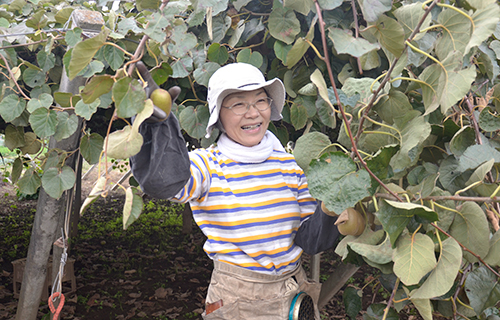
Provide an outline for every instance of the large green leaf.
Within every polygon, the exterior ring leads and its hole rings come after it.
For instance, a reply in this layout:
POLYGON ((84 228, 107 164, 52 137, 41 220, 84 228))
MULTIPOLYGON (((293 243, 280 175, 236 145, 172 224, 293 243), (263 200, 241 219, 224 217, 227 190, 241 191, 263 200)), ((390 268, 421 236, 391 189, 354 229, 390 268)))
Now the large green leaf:
POLYGON ((437 265, 435 268, 427 278, 420 288, 411 292, 410 299, 429 299, 441 296, 448 292, 452 288, 457 274, 460 268, 462 260, 462 253, 461 248, 457 242, 452 238, 448 238, 443 241, 437 265))
POLYGON ((490 265, 495 266, 500 266, 500 232, 498 229, 490 240, 489 245, 489 251, 487 255, 484 259, 484 261, 490 265))
POLYGON ((141 134, 132 130, 132 126, 128 125, 123 128, 123 129, 115 131, 109 134, 105 142, 108 146, 107 153, 108 157, 119 159, 125 159, 130 157, 138 153, 142 146, 143 142, 143 138, 141 134))
POLYGON ((90 164, 94 164, 98 163, 103 149, 104 141, 103 137, 97 133, 93 133, 89 135, 87 134, 83 136, 80 141, 80 147, 81 153, 85 160, 90 164))
POLYGON ((379 243, 384 240, 386 233, 382 230, 373 231, 369 228, 366 228, 364 232, 360 236, 356 236, 348 235, 342 238, 342 239, 336 247, 334 252, 338 255, 344 260, 348 257, 349 251, 348 247, 350 247, 355 243, 367 245, 375 245, 379 243))
POLYGON ((26 134, 25 132, 25 141, 24 146, 20 147, 22 154, 35 154, 39 152, 42 146, 42 145, 35 133, 31 132, 27 132, 26 134))
POLYGON ((184 57, 187 53, 197 45, 197 39, 195 35, 187 31, 188 27, 184 24, 174 27, 171 38, 173 42, 169 43, 168 48, 169 52, 175 57, 180 58, 184 57))
MULTIPOLYGON (((389 164, 392 157, 398 150, 398 146, 386 146, 381 148, 372 158, 366 160, 367 165, 374 175, 383 180, 390 177, 392 174, 392 169, 389 164)), ((372 176, 371 176, 371 188, 370 193, 374 194, 379 184, 372 176)))
POLYGON ((28 195, 35 194, 40 186, 41 186, 41 179, 38 173, 38 172, 35 171, 33 167, 30 167, 19 180, 17 185, 19 188, 20 192, 21 192, 28 195))
POLYGON ((275 0, 273 9, 269 17, 268 24, 269 31, 272 36, 277 39, 287 44, 293 43, 296 35, 300 32, 300 23, 295 14, 293 10, 289 10, 285 8, 275 0))
POLYGON ((126 190, 124 207, 123 208, 123 227, 125 231, 134 221, 138 219, 142 211, 143 205, 143 201, 141 196, 137 188, 133 187, 128 187, 126 190))
POLYGON ((258 68, 260 68, 263 62, 263 58, 261 54, 258 52, 252 52, 249 48, 245 48, 238 53, 237 58, 237 62, 242 62, 250 64, 258 68))
POLYGON ((374 109, 381 118, 386 122, 391 125, 394 123, 394 119, 409 111, 413 109, 406 95, 400 91, 396 90, 391 90, 388 95, 382 97, 377 105, 374 106, 374 109))
POLYGON ((390 308, 387 312, 387 316, 385 313, 387 306, 388 308, 387 304, 377 303, 373 304, 370 304, 368 308, 367 309, 365 314, 363 314, 363 319, 366 320, 383 320, 381 319, 390 320, 398 320, 400 319, 398 313, 392 308, 390 308))
POLYGON ((357 167, 350 157, 341 152, 334 152, 323 156, 317 161, 311 163, 310 168, 307 173, 309 188, 312 196, 324 202, 327 207, 335 212, 342 212, 349 207, 353 207, 360 200, 369 195, 368 190, 370 186, 370 176, 366 170, 357 170, 357 167))
POLYGON ((378 19, 375 25, 375 28, 373 32, 376 37, 381 45, 395 56, 400 57, 405 47, 404 38, 405 35, 403 27, 395 20, 385 15, 381 15, 378 19))
POLYGON ((56 127, 56 131, 54 137, 56 141, 60 141, 69 137, 77 130, 79 121, 78 117, 74 114, 70 114, 67 112, 63 111, 57 113, 57 121, 58 123, 56 127))
POLYGON ((97 109, 101 102, 98 98, 91 103, 88 104, 83 102, 83 100, 78 101, 75 106, 75 113, 80 116, 86 119, 86 120, 90 120, 92 116, 97 110, 97 109))
POLYGON ((379 210, 376 215, 382 225, 384 230, 389 234, 392 246, 395 247, 397 239, 405 229, 408 224, 413 216, 413 212, 408 210, 400 209, 393 206, 386 200, 381 200, 379 207, 379 210))
POLYGON ((441 37, 437 40, 435 48, 437 56, 439 60, 444 60, 451 51, 458 51, 463 54, 468 43, 469 43, 471 36, 471 22, 465 13, 463 14, 451 9, 444 9, 438 16, 438 22, 442 27, 441 37))
MULTIPOLYGON (((489 243, 489 226, 485 214, 479 205, 474 202, 469 201, 464 203, 457 214, 453 223, 450 228, 450 234, 459 242, 467 248, 482 258, 486 256, 489 250, 487 243, 489 243)), ((466 252, 464 252, 464 256, 470 261, 475 261, 476 259, 466 252)))
POLYGON ((195 108, 191 106, 184 109, 180 114, 179 118, 182 128, 192 137, 198 139, 206 135, 206 127, 208 123, 209 113, 207 106, 203 105, 199 105, 195 108))
POLYGON ((490 107, 486 107, 480 112, 479 119, 479 125, 481 129, 487 132, 493 132, 499 130, 500 130, 500 117, 496 114, 493 111, 490 107))
POLYGON ((147 17, 149 22, 144 32, 147 35, 152 39, 160 43, 164 42, 166 38, 166 34, 164 30, 166 27, 170 26, 169 18, 170 18, 159 12, 156 12, 151 15, 147 17))
POLYGON ((358 0, 364 19, 369 22, 375 22, 381 17, 383 13, 389 11, 392 6, 392 2, 388 0, 358 0))
POLYGON ((103 51, 104 57, 106 61, 112 69, 116 71, 117 70, 121 67, 124 62, 125 58, 125 53, 121 50, 114 46, 108 45, 106 45, 103 51))
POLYGON ((57 113, 56 111, 43 108, 38 108, 29 116, 29 121, 33 130, 39 137, 44 138, 52 136, 56 132, 56 128, 58 123, 57 117, 57 113))
POLYGON ((356 319, 357 314, 362 310, 362 290, 354 288, 355 287, 348 287, 344 290, 343 297, 343 302, 345 307, 346 313, 349 317, 351 319, 356 319))
POLYGON ((488 145, 472 145, 466 149, 464 153, 460 156, 459 161, 459 165, 457 169, 459 172, 463 172, 469 169, 475 169, 483 163, 492 159, 493 159, 495 163, 500 163, 500 152, 494 148, 488 145))
POLYGON ((293 104, 291 107, 290 114, 290 118, 295 129, 295 130, 299 130, 301 129, 306 125, 308 117, 307 116, 307 111, 305 107, 301 105, 293 104))
POLYGON ((348 245, 352 250, 373 262, 380 264, 386 264, 392 262, 393 251, 388 235, 382 243, 375 245, 357 242, 348 243, 348 245))
POLYGON ((341 54, 345 53, 358 58, 367 53, 371 51, 380 49, 379 43, 372 43, 362 38, 356 38, 351 35, 348 31, 342 29, 336 28, 329 28, 328 36, 332 41, 337 52, 337 53, 341 54))
POLYGON ((470 302, 470 305, 479 316, 487 308, 495 306, 500 299, 500 283, 496 276, 484 266, 482 266, 472 271, 467 277, 465 284, 465 291, 470 302))
POLYGON ((111 30, 104 28, 99 34, 94 37, 87 39, 76 44, 74 48, 71 53, 71 56, 68 68, 68 78, 71 80, 75 78, 82 70, 89 65, 97 51, 102 47, 108 36, 111 30))
POLYGON ((500 8, 498 3, 493 2, 487 6, 476 11, 472 14, 473 26, 472 34, 470 40, 465 49, 464 52, 466 55, 473 46, 478 46, 490 36, 494 32, 497 25, 500 20, 500 8))
POLYGON ((308 169, 311 160, 318 158, 323 150, 332 144, 327 135, 319 132, 310 132, 301 136, 296 142, 295 147, 293 151, 294 156, 297 163, 306 173, 308 169))
POLYGON ((421 233, 417 233, 413 235, 404 235, 399 238, 393 254, 394 266, 394 272, 401 280, 406 285, 413 285, 418 284, 422 277, 435 268, 436 264, 436 259, 434 253, 434 243, 430 237, 421 233))
POLYGON ((475 170, 466 183, 466 186, 468 186, 475 183, 483 180, 490 171, 492 168, 494 164, 494 159, 492 159, 487 161, 482 164, 475 170))
MULTIPOLYGON (((421 3, 413 3, 411 4, 405 5, 398 8, 394 11, 394 15, 395 15, 398 21, 403 28, 405 32, 405 38, 408 38, 415 29, 423 16, 425 12, 421 3)), ((430 26, 432 19, 430 14, 426 18, 420 27, 420 31, 430 26)), ((415 38, 412 40, 419 40, 426 34, 421 32, 416 34, 415 38)))
POLYGON ((210 78, 220 67, 220 65, 214 62, 209 62, 205 63, 200 67, 196 69, 193 73, 193 75, 196 81, 201 85, 208 87, 208 82, 210 78))
POLYGON ((59 199, 64 191, 72 188, 76 180, 76 176, 73 170, 69 166, 65 166, 61 168, 52 167, 45 170, 41 179, 43 188, 47 193, 50 196, 56 199, 59 199))
POLYGON ((24 110, 26 106, 25 100, 21 99, 15 94, 9 94, 8 96, 4 97, 0 103, 0 114, 5 121, 6 122, 10 122, 20 116, 24 110))
POLYGON ((284 3, 284 7, 292 9, 306 16, 308 15, 315 3, 311 0, 284 0, 283 3, 284 3))
POLYGON ((12 171, 10 177, 12 183, 17 183, 18 180, 22 173, 23 169, 23 162, 20 157, 17 157, 14 161, 12 165, 12 171))
POLYGON ((99 75, 91 78, 89 82, 85 86, 81 93, 81 96, 84 103, 89 104, 93 102, 102 95, 108 92, 112 89, 114 82, 113 78, 109 75, 99 75))
POLYGON ((125 77, 115 82, 112 89, 113 100, 115 103, 116 112, 118 117, 124 118, 128 118, 133 116, 142 111, 144 107, 144 101, 146 98, 146 94, 140 82, 136 79, 125 77))
POLYGON ((228 60, 229 56, 226 46, 222 46, 218 43, 214 43, 210 45, 210 46, 207 53, 207 58, 211 61, 216 63, 220 65, 223 65, 228 60))
POLYGON ((4 145, 12 151, 17 148, 22 147, 25 145, 25 137, 24 128, 19 126, 19 127, 14 126, 10 124, 6 126, 5 133, 5 138, 4 145))
POLYGON ((450 147, 450 151, 458 158, 471 146, 476 144, 476 138, 474 130, 471 126, 464 126, 455 133, 451 140, 449 145, 450 147))
POLYGON ((424 320, 432 320, 433 318, 433 310, 431 302, 429 299, 411 299, 411 301, 415 306, 424 320))
POLYGON ((53 99, 52 95, 46 93, 42 93, 38 98, 32 98, 27 104, 27 110, 31 113, 35 110, 42 107, 48 109, 52 104, 54 100, 53 99))

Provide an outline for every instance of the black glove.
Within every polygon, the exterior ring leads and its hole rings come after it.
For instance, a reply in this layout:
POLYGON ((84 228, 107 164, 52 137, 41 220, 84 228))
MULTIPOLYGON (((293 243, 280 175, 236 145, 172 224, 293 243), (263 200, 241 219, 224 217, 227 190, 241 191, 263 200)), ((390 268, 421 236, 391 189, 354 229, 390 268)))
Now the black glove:
MULTIPOLYGON (((148 98, 150 97, 151 93, 155 90, 159 88, 159 87, 154 80, 151 75, 145 64, 141 60, 135 64, 143 80, 144 79, 147 83, 147 86, 145 87, 145 91, 148 98)), ((167 114, 163 110, 156 106, 154 106, 153 113, 150 118, 145 121, 150 122, 159 122, 163 121, 167 118, 167 114)), ((168 91, 172 99, 172 104, 176 100, 179 95, 181 91, 180 87, 174 86, 168 90, 168 91)))

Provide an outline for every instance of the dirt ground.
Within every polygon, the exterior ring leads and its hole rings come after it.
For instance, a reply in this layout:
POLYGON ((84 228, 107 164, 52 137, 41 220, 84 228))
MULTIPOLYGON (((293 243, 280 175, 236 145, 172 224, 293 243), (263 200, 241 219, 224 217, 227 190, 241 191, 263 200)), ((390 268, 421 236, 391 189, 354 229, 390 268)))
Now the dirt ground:
MULTIPOLYGON (((173 226, 161 211, 170 209, 179 211, 170 202, 144 198, 145 210, 142 215, 149 219, 135 222, 127 231, 123 231, 120 220, 122 213, 124 193, 119 187, 106 198, 97 200, 79 221, 79 234, 73 242, 70 258, 75 259, 76 291, 71 292, 70 282, 64 282, 63 292, 66 298, 61 319, 91 319, 95 320, 128 319, 200 319, 212 268, 212 262, 201 250, 205 237, 194 224, 191 234, 183 234, 178 223, 173 226)), ((0 230, 4 230, 4 240, 0 239, 0 319, 14 319, 18 301, 13 294, 13 261, 25 257, 37 201, 31 200, 17 201, 15 189, 3 183, 0 187, 0 230)), ((341 290, 322 311, 322 319, 346 319, 341 290)), ((373 303, 384 301, 388 296, 378 285, 370 285, 363 290, 363 310, 373 303)), ((337 256, 331 250, 321 255, 321 281, 325 280, 339 262, 337 256)), ((348 284, 360 288, 373 279, 372 273, 362 267, 348 284)), ((97 178, 97 169, 84 179, 83 196, 88 194, 97 178)), ((41 301, 38 319, 49 319, 49 310, 46 301, 41 301)), ((110 174, 113 181, 117 181, 124 173, 114 169, 110 174)), ((309 271, 309 257, 304 256, 304 268, 309 271)), ((415 315, 405 315, 403 319, 420 319, 415 315)), ((357 319, 364 319, 359 313, 357 319)))

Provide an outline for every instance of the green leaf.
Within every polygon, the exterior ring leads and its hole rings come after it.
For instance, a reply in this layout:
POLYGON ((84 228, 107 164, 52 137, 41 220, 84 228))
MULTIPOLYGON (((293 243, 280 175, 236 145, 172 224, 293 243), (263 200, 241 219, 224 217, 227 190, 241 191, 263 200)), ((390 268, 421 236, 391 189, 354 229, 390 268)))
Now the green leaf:
POLYGON ((49 54, 45 51, 39 51, 37 54, 37 60, 38 64, 43 71, 46 72, 50 70, 50 69, 54 67, 56 58, 54 54, 53 53, 49 53, 49 54))
POLYGON ((472 47, 478 46, 484 41, 488 39, 492 34, 494 32, 497 25, 500 21, 500 8, 497 3, 493 2, 487 6, 476 11, 472 14, 473 26, 473 31, 470 40, 465 49, 464 53, 467 54, 472 47))
POLYGON ((10 177, 11 180, 13 184, 17 183, 18 180, 22 173, 23 169, 23 163, 21 159, 19 157, 15 159, 12 166, 12 171, 10 177))
POLYGON ((128 125, 123 128, 123 129, 115 131, 108 135, 107 139, 106 137, 108 147, 107 152, 108 157, 119 159, 125 159, 130 157, 138 153, 142 146, 143 142, 143 138, 141 134, 132 130, 132 126, 128 125))
POLYGON ((436 265, 436 259, 434 253, 434 243, 430 237, 423 234, 417 233, 411 236, 409 235, 404 235, 399 238, 393 255, 394 265, 394 272, 406 286, 418 284, 422 277, 434 269, 436 265))
POLYGON ((100 158, 104 143, 104 138, 96 132, 91 134, 87 134, 83 136, 80 141, 80 147, 81 153, 85 160, 90 164, 97 164, 100 158))
POLYGON ((93 102, 89 104, 84 103, 83 100, 78 101, 75 106, 75 113, 80 116, 86 119, 86 120, 90 120, 92 116, 97 110, 98 107, 100 103, 100 102, 99 98, 93 102))
POLYGON ((386 304, 376 303, 378 304, 371 304, 367 309, 365 314, 363 314, 363 319, 366 320, 382 320, 383 318, 386 320, 399 320, 399 316, 397 312, 392 308, 391 307, 387 313, 387 316, 384 317, 385 310, 387 306, 386 304))
POLYGON ((307 117, 311 118, 312 117, 317 113, 315 102, 316 103, 315 95, 317 97, 316 88, 312 83, 310 83, 311 87, 312 87, 314 92, 314 96, 308 96, 300 95, 292 102, 295 104, 302 106, 306 109, 307 113, 307 117))
POLYGON ((208 62, 206 63, 205 63, 200 67, 196 69, 193 73, 194 79, 195 77, 196 82, 207 87, 208 87, 208 83, 210 78, 220 67, 220 65, 214 62, 208 62))
POLYGON ((306 124, 308 119, 307 115, 307 111, 304 106, 295 104, 294 103, 291 107, 290 113, 290 117, 295 130, 299 130, 303 128, 306 124))
POLYGON ((141 196, 139 193, 137 188, 133 187, 128 187, 126 190, 124 207, 123 208, 123 229, 126 230, 132 223, 138 219, 142 211, 143 207, 143 201, 141 196))
POLYGON ((403 27, 395 20, 385 15, 381 15, 378 19, 375 25, 375 29, 372 31, 378 40, 381 45, 395 56, 400 57, 405 47, 405 35, 403 27))
POLYGON ((19 191, 25 194, 30 195, 35 194, 40 186, 41 186, 41 179, 38 174, 34 169, 33 167, 30 167, 19 180, 17 184, 18 188, 19 186, 19 191))
POLYGON ((130 31, 136 34, 142 33, 144 30, 141 28, 137 26, 137 22, 134 18, 130 17, 131 18, 125 18, 120 20, 117 25, 117 32, 121 34, 125 35, 130 31))
POLYGON ((209 48, 207 54, 207 58, 211 61, 221 65, 225 64, 229 57, 228 51, 227 50, 225 46, 222 46, 218 43, 213 43, 209 48))
MULTIPOLYGON (((392 169, 389 164, 392 157, 398 150, 399 146, 386 146, 381 148, 372 158, 366 160, 367 166, 372 172, 375 176, 382 180, 389 178, 392 173, 392 169)), ((379 184, 371 175, 371 189, 369 193, 374 194, 379 184)))
POLYGON ((283 3, 285 8, 293 9, 294 10, 306 16, 308 15, 314 5, 313 1, 311 0, 284 0, 283 3))
POLYGON ((323 155, 320 160, 311 163, 310 168, 307 173, 308 183, 310 192, 313 197, 324 202, 327 207, 335 212, 342 212, 346 209, 355 205, 360 200, 369 195, 368 190, 370 186, 370 175, 364 170, 357 170, 357 166, 350 157, 341 152, 336 152, 323 155), (325 161, 329 159, 330 162, 325 161))
POLYGON ((250 48, 245 48, 238 53, 237 58, 237 62, 242 62, 250 64, 256 67, 256 68, 260 68, 263 62, 263 58, 261 54, 258 52, 252 52, 250 48))
POLYGON ((441 35, 436 42, 435 47, 436 53, 439 60, 444 60, 450 52, 455 50, 459 52, 462 57, 465 52, 465 49, 471 38, 471 22, 468 18, 466 13, 462 14, 452 9, 444 9, 438 16, 438 24, 442 25, 443 30, 447 30, 441 33, 441 35))
POLYGON ((157 10, 160 6, 160 0, 137 0, 136 2, 137 10, 141 11, 149 9, 157 10))
POLYGON ((500 130, 500 117, 496 114, 493 111, 490 107, 485 107, 481 112, 479 116, 479 124, 480 128, 487 132, 493 132, 499 130, 500 130))
POLYGON ((490 265, 495 266, 500 266, 500 231, 498 230, 497 230, 489 242, 489 251, 487 255, 484 259, 484 261, 490 265))
POLYGON ((82 29, 78 28, 74 28, 74 29, 66 31, 65 38, 65 40, 69 47, 73 47, 77 44, 82 40, 81 37, 82 29))
POLYGON ((340 54, 348 54, 354 57, 358 58, 371 51, 381 49, 378 43, 372 43, 362 38, 356 38, 352 36, 349 32, 343 29, 335 28, 329 28, 328 36, 332 41, 334 45, 336 51, 340 54))
POLYGON ((295 147, 293 151, 294 156, 297 163, 306 173, 310 163, 313 159, 317 159, 320 155, 322 151, 326 148, 331 145, 331 141, 329 140, 328 136, 320 132, 310 132, 303 135, 297 139, 295 147))
POLYGON ((69 137, 77 130, 79 121, 77 116, 74 114, 70 114, 64 111, 57 113, 57 122, 58 122, 54 136, 56 141, 60 141, 69 137))
POLYGON ((92 61, 79 73, 78 72, 78 76, 81 76, 85 78, 90 78, 90 77, 103 71, 104 67, 104 64, 100 61, 94 61, 96 60, 92 61))
POLYGON ((191 106, 186 108, 180 113, 179 118, 180 123, 182 128, 192 137, 196 139, 199 139, 205 136, 206 132, 206 127, 208 123, 209 113, 208 107, 205 105, 199 105, 195 108, 191 106))
POLYGON ((479 316, 487 308, 495 306, 500 299, 500 285, 496 276, 484 266, 482 266, 472 271, 467 277, 465 284, 465 291, 470 302, 470 305, 479 316))
MULTIPOLYGON (((457 214, 453 223, 450 228, 450 233, 457 241, 476 254, 483 258, 487 255, 489 248, 485 243, 489 243, 489 226, 485 214, 481 208, 477 203, 468 201, 464 203, 457 214)), ((464 253, 465 258, 470 261, 474 261, 477 259, 465 251, 464 253)))
POLYGON ((415 306, 424 320, 432 320, 433 318, 433 311, 431 303, 432 302, 428 299, 411 299, 412 302, 415 306))
POLYGON ((89 82, 86 84, 81 93, 81 96, 84 103, 89 104, 93 102, 102 95, 108 92, 112 89, 114 82, 113 78, 109 75, 98 75, 91 78, 89 82))
POLYGON ((108 36, 111 30, 104 28, 99 34, 94 37, 87 39, 76 44, 71 54, 70 61, 68 69, 68 78, 71 80, 75 78, 82 70, 89 65, 97 51, 102 47, 108 36))
POLYGON ((53 102, 54 101, 52 95, 46 93, 42 93, 39 97, 40 98, 32 98, 27 104, 27 110, 31 113, 37 109, 40 108, 44 108, 49 109, 53 102))
POLYGON ((274 50, 276 57, 282 61, 284 65, 285 64, 286 64, 287 55, 293 46, 290 44, 286 44, 283 42, 278 40, 274 42, 274 50))
POLYGON ((389 236, 386 236, 383 242, 375 245, 357 242, 348 243, 348 246, 355 252, 366 258, 374 263, 383 265, 392 262, 393 250, 390 243, 389 236))
POLYGON ((5 133, 5 138, 4 145, 11 151, 12 151, 17 148, 22 147, 25 145, 25 137, 24 128, 19 126, 19 127, 14 126, 10 124, 6 126, 5 133))
POLYGON ((320 6, 323 10, 332 10, 340 6, 343 2, 342 0, 318 0, 318 2, 320 6))
POLYGON ((20 147, 22 154, 35 154, 39 152, 42 146, 41 142, 38 139, 35 133, 31 132, 27 132, 26 134, 25 132, 25 141, 24 146, 20 147))
POLYGON ((66 108, 70 107, 75 106, 77 102, 81 100, 80 96, 75 96, 71 93, 61 92, 55 92, 53 96, 56 103, 60 105, 61 107, 66 108))
POLYGON ((390 90, 389 94, 381 98, 379 102, 374 107, 374 109, 381 118, 386 122, 391 125, 394 123, 394 119, 411 110, 414 110, 410 103, 407 96, 399 90, 390 90))
POLYGON ((168 49, 171 55, 175 57, 180 58, 184 57, 187 53, 197 45, 197 39, 195 35, 187 31, 188 27, 184 24, 174 27, 171 38, 173 40, 168 45, 168 49))
POLYGON ((479 166, 470 177, 468 181, 467 181, 465 185, 468 186, 472 184, 483 180, 488 173, 492 168, 494 164, 494 159, 490 159, 492 160, 487 161, 479 166))
POLYGON ((288 52, 286 57, 283 64, 289 68, 291 68, 294 66, 299 62, 310 47, 309 43, 302 38, 298 38, 295 42, 291 49, 288 52))
POLYGON ((29 122, 33 130, 39 137, 44 138, 52 136, 56 131, 56 127, 58 123, 57 117, 57 113, 56 111, 43 108, 38 108, 31 114, 29 118, 29 122))
POLYGON ((95 201, 100 195, 104 194, 106 186, 106 176, 101 176, 96 182, 94 186, 85 200, 80 209, 80 215, 84 215, 83 214, 89 205, 95 201))
POLYGON ((133 116, 142 111, 144 107, 144 101, 146 98, 146 94, 140 83, 137 79, 127 77, 119 80, 114 83, 112 90, 113 99, 118 117, 123 118, 128 118, 133 116))
POLYGON ((471 146, 476 145, 476 138, 474 130, 471 126, 464 126, 455 133, 450 142, 450 151, 456 156, 454 157, 460 158, 465 151, 471 146))
POLYGON ((402 170, 416 163, 423 148, 423 142, 428 138, 431 133, 431 126, 428 121, 427 122, 423 116, 418 116, 407 123, 401 131, 401 148, 391 160, 391 165, 395 172, 402 170))
POLYGON ((488 145, 474 145, 467 148, 464 153, 460 156, 458 168, 459 172, 463 172, 469 169, 474 169, 483 163, 492 159, 494 159, 495 164, 496 163, 500 162, 500 152, 494 148, 488 145))
POLYGON ((353 287, 348 286, 350 287, 345 288, 343 295, 343 301, 346 312, 346 313, 351 319, 355 319, 358 314, 362 309, 362 290, 359 290, 353 287))
POLYGON ((402 210, 395 207, 389 204, 388 200, 382 200, 379 206, 379 210, 376 215, 382 225, 384 230, 389 234, 392 246, 395 247, 396 242, 398 238, 405 229, 408 224, 413 216, 413 212, 406 210, 402 210))
POLYGON ((43 188, 51 198, 59 199, 64 191, 70 189, 74 186, 76 180, 76 176, 73 170, 69 166, 65 166, 60 169, 55 167, 49 168, 45 170, 41 179, 43 188))
MULTIPOLYGON (((414 3, 410 4, 407 4, 398 8, 393 12, 398 21, 402 26, 404 30, 405 34, 405 39, 407 39, 416 28, 419 22, 425 14, 425 11, 420 3, 414 3)), ((427 15, 424 21, 420 27, 420 30, 423 30, 430 26, 432 19, 431 15, 427 15)), ((413 40, 417 41, 420 40, 426 33, 418 32, 413 40)))
POLYGON ((173 72, 172 68, 167 62, 163 62, 160 67, 154 68, 150 71, 151 74, 154 80, 159 86, 166 82, 170 76, 172 76, 173 72))
POLYGON ((166 34, 163 30, 170 25, 169 18, 159 12, 155 12, 155 13, 147 17, 148 23, 146 28, 143 32, 147 35, 152 39, 162 44, 166 39, 166 34))
POLYGON ((273 8, 269 17, 268 24, 269 31, 272 36, 277 39, 287 44, 293 43, 296 35, 300 32, 300 23, 295 14, 293 10, 288 10, 280 5, 276 5, 277 3, 275 0, 273 8))
POLYGON ((447 238, 442 243, 439 259, 436 266, 420 288, 411 292, 410 297, 412 299, 429 299, 441 296, 447 293, 452 287, 462 262, 462 253, 461 248, 457 242, 452 238, 447 238))
POLYGON ((104 57, 106 61, 114 71, 118 70, 121 67, 124 62, 125 58, 125 53, 121 50, 115 47, 115 46, 108 45, 106 46, 105 46, 103 51, 104 57))
POLYGON ((20 99, 16 94, 10 94, 2 99, 0 103, 0 114, 5 121, 6 122, 11 122, 22 114, 26 106, 26 103, 24 99, 20 99))
POLYGON ((383 230, 372 231, 370 228, 366 228, 364 232, 360 236, 356 236, 348 235, 342 238, 342 239, 336 247, 334 252, 341 257, 343 261, 348 257, 350 250, 347 248, 352 246, 352 244, 357 243, 368 245, 375 245, 383 241, 386 235, 383 230))

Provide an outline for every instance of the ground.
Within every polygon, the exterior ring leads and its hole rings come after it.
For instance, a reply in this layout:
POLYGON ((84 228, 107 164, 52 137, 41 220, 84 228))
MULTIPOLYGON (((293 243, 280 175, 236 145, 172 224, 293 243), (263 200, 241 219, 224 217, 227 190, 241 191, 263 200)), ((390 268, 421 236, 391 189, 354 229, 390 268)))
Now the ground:
MULTIPOLYGON (((182 234, 182 208, 167 201, 161 201, 144 197, 145 209, 140 219, 125 231, 122 227, 123 192, 119 189, 105 198, 101 198, 91 205, 79 222, 78 236, 73 239, 69 256, 75 259, 76 292, 70 292, 69 282, 65 282, 63 290, 66 300, 61 319, 90 319, 94 320, 125 319, 200 319, 212 268, 212 263, 202 250, 204 236, 194 224, 191 234, 182 234)), ((19 201, 14 188, 6 183, 0 186, 0 319, 14 319, 18 300, 13 296, 13 261, 26 257, 32 223, 37 203, 36 199, 19 201)), ((359 289, 368 284, 363 290, 363 310, 373 303, 381 302, 388 298, 388 293, 381 288, 372 271, 362 267, 344 287, 351 286, 359 289)), ((343 319, 347 317, 342 298, 342 289, 322 311, 322 319, 343 319)), ((324 281, 340 262, 332 249, 321 255, 321 280, 324 281)), ((83 196, 89 193, 97 174, 97 170, 84 180, 83 196)), ((49 308, 44 300, 40 306, 38 319, 49 319, 49 308)), ((420 319, 409 310, 402 318, 407 319, 420 319)), ((309 256, 304 257, 305 270, 309 272, 309 256)), ((114 169, 112 175, 119 176, 124 173, 114 169)), ((356 318, 362 319, 361 312, 356 318)))

